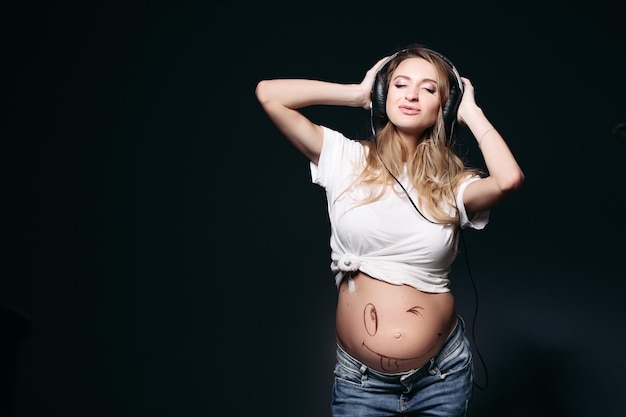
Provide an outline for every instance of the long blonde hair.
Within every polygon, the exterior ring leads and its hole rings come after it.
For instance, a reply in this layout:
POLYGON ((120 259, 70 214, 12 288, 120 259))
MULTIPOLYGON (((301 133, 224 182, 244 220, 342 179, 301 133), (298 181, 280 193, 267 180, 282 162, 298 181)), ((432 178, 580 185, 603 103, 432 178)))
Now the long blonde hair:
MULTIPOLYGON (((443 109, 441 105, 435 124, 425 131, 415 151, 411 153, 401 138, 397 129, 391 122, 387 121, 386 125, 377 131, 373 140, 360 141, 368 150, 363 171, 358 175, 347 191, 357 184, 372 185, 370 195, 359 203, 366 204, 381 199, 390 187, 396 183, 397 179, 404 171, 405 163, 409 181, 417 191, 419 198, 414 202, 425 217, 432 222, 459 225, 458 209, 456 211, 455 195, 460 183, 469 175, 482 175, 481 171, 475 168, 467 167, 461 158, 454 151, 454 137, 446 138, 443 115, 443 109)), ((447 103, 450 87, 450 79, 455 77, 451 66, 435 53, 418 45, 413 45, 392 59, 387 67, 388 75, 387 80, 391 79, 391 74, 403 60, 413 57, 420 57, 433 64, 437 77, 438 91, 441 103, 447 103)))

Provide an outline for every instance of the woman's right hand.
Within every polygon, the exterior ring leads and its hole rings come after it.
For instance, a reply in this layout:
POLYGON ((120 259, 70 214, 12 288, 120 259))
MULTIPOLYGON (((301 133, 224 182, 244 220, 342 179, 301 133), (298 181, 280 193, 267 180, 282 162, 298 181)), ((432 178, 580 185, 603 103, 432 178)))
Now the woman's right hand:
POLYGON ((380 68, 389 58, 388 56, 382 58, 373 66, 368 70, 364 78, 360 84, 359 84, 364 95, 365 95, 362 99, 363 105, 362 103, 361 107, 367 110, 371 110, 371 95, 373 88, 377 72, 380 68))

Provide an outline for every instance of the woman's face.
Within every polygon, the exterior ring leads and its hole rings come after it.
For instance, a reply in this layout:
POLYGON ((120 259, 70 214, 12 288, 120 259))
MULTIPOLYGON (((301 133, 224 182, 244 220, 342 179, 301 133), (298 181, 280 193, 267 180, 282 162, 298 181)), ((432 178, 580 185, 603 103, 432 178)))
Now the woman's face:
POLYGON ((436 71, 432 64, 421 58, 414 57, 403 60, 391 75, 391 79, 386 100, 386 111, 389 119, 401 133, 419 136, 427 129, 435 124, 441 104, 436 79, 436 71))

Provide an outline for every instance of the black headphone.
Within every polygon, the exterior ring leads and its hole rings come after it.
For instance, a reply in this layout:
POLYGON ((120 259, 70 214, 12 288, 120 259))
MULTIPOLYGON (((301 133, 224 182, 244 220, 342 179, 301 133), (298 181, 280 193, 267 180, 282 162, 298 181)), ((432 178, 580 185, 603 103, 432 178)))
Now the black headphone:
MULTIPOLYGON (((408 52, 408 49, 403 49, 390 56, 387 60, 382 63, 377 71, 371 95, 371 127, 374 134, 386 124, 388 120, 386 112, 387 82, 387 68, 389 64, 394 58, 400 54, 408 52)), ((438 56, 450 66, 455 76, 454 78, 450 77, 450 93, 447 101, 443 106, 443 114, 446 139, 448 143, 452 139, 454 128, 457 123, 457 111, 464 91, 464 87, 459 73, 451 61, 440 53, 427 48, 421 48, 438 56)))

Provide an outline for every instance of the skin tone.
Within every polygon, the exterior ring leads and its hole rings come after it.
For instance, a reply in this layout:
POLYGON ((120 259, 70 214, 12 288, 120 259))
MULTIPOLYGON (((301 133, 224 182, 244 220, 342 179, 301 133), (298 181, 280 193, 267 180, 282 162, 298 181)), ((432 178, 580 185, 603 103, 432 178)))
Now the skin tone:
POLYGON ((450 293, 434 294, 426 294, 404 285, 391 285, 358 272, 353 275, 353 290, 344 279, 340 287, 337 309, 337 340, 340 346, 357 357, 369 366, 384 372, 400 372, 420 367, 433 356, 455 325, 454 302, 450 293))
MULTIPOLYGON (((403 334, 402 328, 398 328, 388 325, 382 318, 387 315, 392 317, 404 315, 406 317, 400 317, 400 322, 406 322, 407 320, 418 321, 423 318, 423 313, 424 307, 416 305, 405 310, 399 309, 385 309, 385 314, 381 314, 373 303, 368 303, 365 308, 363 314, 363 321, 364 327, 369 338, 362 341, 362 346, 380 358, 379 367, 388 372, 395 372, 399 370, 401 361, 408 361, 414 359, 420 359, 421 355, 410 357, 395 357, 387 354, 383 354, 370 345, 378 343, 384 348, 388 348, 387 338, 387 334, 397 341, 401 341, 403 334), (382 344, 376 340, 379 333, 380 329, 382 344)), ((443 333, 438 332, 432 346, 430 346, 425 351, 430 352, 434 346, 438 343, 443 333)))
POLYGON ((386 110, 388 118, 396 127, 400 136, 410 150, 414 151, 425 130, 434 125, 441 104, 438 93, 435 70, 431 64, 423 59, 417 58, 410 58, 401 62, 392 76, 387 94, 386 110))

